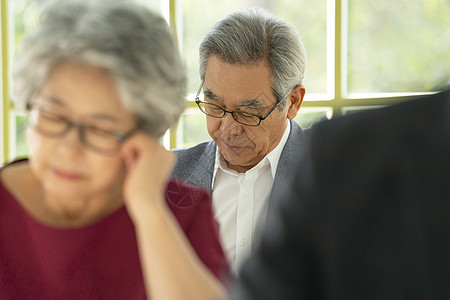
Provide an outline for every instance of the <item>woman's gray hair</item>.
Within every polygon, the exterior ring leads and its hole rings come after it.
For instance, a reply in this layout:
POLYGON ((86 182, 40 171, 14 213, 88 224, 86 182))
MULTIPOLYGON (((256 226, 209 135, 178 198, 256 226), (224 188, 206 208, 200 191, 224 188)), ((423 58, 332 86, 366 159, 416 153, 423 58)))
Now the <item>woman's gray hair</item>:
POLYGON ((233 13, 216 23, 200 44, 200 77, 204 81, 208 59, 212 56, 216 56, 228 64, 249 65, 264 62, 268 63, 273 74, 272 91, 278 102, 284 102, 280 105, 283 109, 287 97, 294 87, 302 83, 306 64, 306 55, 304 47, 296 29, 290 24, 278 18, 261 8, 250 8, 233 13))
POLYGON ((82 0, 78 1, 62 1, 52 4, 41 13, 39 25, 33 32, 22 39, 15 58, 13 73, 13 94, 18 108, 25 108, 33 95, 43 85, 49 74, 56 65, 65 62, 72 62, 86 64, 106 70, 115 82, 123 104, 126 109, 137 115, 140 127, 143 131, 155 137, 161 137, 169 127, 175 123, 185 108, 185 79, 184 70, 179 53, 166 21, 159 15, 142 6, 124 0, 112 1, 93 1, 82 0))

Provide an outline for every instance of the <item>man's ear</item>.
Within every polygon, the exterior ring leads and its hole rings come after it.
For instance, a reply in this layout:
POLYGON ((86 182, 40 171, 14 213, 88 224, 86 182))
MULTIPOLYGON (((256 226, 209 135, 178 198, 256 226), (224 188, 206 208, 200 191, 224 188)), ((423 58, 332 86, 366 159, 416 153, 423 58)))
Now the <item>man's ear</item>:
POLYGON ((287 118, 291 120, 295 118, 297 115, 303 101, 306 91, 305 87, 301 84, 295 86, 289 95, 287 100, 288 110, 287 114, 287 118))

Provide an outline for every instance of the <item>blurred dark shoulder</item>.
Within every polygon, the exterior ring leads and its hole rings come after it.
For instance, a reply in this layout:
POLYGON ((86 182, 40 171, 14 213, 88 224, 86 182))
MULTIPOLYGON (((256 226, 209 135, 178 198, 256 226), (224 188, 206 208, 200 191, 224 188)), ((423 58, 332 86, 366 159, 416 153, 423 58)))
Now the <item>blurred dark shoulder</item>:
POLYGON ((413 144, 424 144, 427 142, 436 142, 438 136, 443 140, 449 141, 450 137, 450 89, 436 93, 422 96, 383 108, 368 110, 321 122, 315 125, 312 129, 308 130, 308 134, 311 143, 329 143, 335 145, 347 146, 350 148, 355 144, 359 145, 364 144, 368 147, 375 147, 379 150, 380 146, 400 143, 413 144))

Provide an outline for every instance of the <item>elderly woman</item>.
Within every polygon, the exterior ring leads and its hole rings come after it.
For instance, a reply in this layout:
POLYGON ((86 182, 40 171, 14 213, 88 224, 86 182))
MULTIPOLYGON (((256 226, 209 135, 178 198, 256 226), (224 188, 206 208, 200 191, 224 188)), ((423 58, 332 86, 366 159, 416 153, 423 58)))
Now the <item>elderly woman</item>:
POLYGON ((100 1, 96 4, 81 0, 77 2, 63 2, 48 8, 41 16, 41 23, 33 33, 22 39, 16 58, 13 76, 16 105, 29 108, 29 127, 27 133, 30 158, 12 163, 1 169, 0 200, 0 298, 83 299, 167 299, 209 299, 224 292, 217 278, 227 268, 206 192, 167 179, 174 163, 173 155, 160 146, 157 139, 175 122, 184 108, 184 78, 182 64, 166 23, 161 17, 140 6, 122 1, 100 1))

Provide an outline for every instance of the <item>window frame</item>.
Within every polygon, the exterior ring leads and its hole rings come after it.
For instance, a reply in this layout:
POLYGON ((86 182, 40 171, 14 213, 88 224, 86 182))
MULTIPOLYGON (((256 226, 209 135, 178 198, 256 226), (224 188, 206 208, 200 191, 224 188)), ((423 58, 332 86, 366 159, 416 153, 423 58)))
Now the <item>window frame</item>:
MULTIPOLYGON (((402 93, 388 94, 384 93, 376 94, 349 94, 346 89, 347 70, 348 0, 327 0, 327 94, 318 94, 306 95, 302 105, 303 108, 332 109, 331 117, 343 116, 348 110, 380 107, 407 100, 426 93, 402 93)), ((11 51, 9 43, 10 33, 10 15, 9 4, 11 0, 1 1, 1 12, 0 16, 1 26, 1 56, 2 78, 0 85, 2 89, 2 121, 0 125, 3 136, 0 152, 1 163, 9 161, 14 150, 15 139, 12 135, 15 130, 13 103, 10 97, 10 85, 9 74, 10 60, 9 52, 11 51)), ((163 13, 168 11, 168 22, 181 48, 182 30, 182 0, 167 0, 161 4, 165 6, 163 13)), ((180 146, 179 130, 181 126, 177 122, 165 135, 163 142, 166 147, 172 149, 180 146)), ((187 102, 187 108, 196 108, 193 94, 188 94, 186 98, 187 102)))
POLYGON ((10 143, 10 115, 12 102, 10 98, 9 87, 9 45, 8 41, 9 37, 9 16, 8 1, 1 1, 0 7, 1 47, 0 46, 1 55, 2 79, 0 85, 2 90, 1 111, 2 120, 0 127, 3 134, 3 138, 0 142, 1 148, 0 150, 1 164, 9 159, 10 155, 9 147, 10 143))

